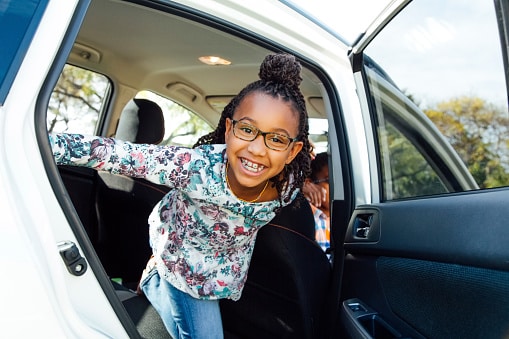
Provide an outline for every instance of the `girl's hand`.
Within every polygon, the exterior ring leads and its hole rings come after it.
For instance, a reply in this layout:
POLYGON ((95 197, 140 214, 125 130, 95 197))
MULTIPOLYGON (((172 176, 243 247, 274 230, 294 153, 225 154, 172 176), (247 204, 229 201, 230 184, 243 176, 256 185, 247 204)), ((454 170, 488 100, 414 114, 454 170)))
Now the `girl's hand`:
POLYGON ((312 204, 317 207, 321 207, 322 205, 326 203, 326 192, 325 188, 324 188, 319 185, 313 183, 308 179, 306 179, 303 186, 302 191, 307 200, 312 204))

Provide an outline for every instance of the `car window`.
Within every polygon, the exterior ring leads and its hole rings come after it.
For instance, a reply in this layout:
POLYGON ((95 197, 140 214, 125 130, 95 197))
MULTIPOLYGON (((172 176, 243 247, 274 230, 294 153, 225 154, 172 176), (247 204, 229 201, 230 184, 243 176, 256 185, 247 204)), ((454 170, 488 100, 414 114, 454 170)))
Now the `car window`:
POLYGON ((95 134, 99 118, 106 98, 110 92, 111 85, 108 78, 100 74, 81 68, 66 64, 53 91, 49 102, 47 118, 47 128, 50 133, 64 132, 71 133, 95 134))
POLYGON ((0 54, 0 106, 4 103, 8 92, 11 85, 37 27, 39 20, 43 13, 48 1, 44 0, 34 0, 30 1, 4 1, 0 2, 0 40, 2 43, 2 51, 0 54))
POLYGON ((371 107, 374 117, 381 167, 380 171, 383 196, 386 200, 509 185, 509 159, 507 93, 504 65, 496 14, 493 2, 480 1, 458 2, 444 2, 440 0, 431 0, 423 2, 416 1, 411 3, 381 31, 364 51, 364 73, 371 99, 371 107))
POLYGON ((161 145, 176 145, 188 147, 192 147, 200 136, 207 134, 214 129, 202 119, 191 111, 171 100, 150 91, 141 91, 136 96, 136 98, 142 98, 151 100, 157 103, 161 108, 163 112, 165 124, 165 134, 161 145))
POLYGON ((316 154, 328 151, 328 120, 319 118, 308 118, 309 128, 309 138, 313 146, 313 150, 315 154, 316 154))

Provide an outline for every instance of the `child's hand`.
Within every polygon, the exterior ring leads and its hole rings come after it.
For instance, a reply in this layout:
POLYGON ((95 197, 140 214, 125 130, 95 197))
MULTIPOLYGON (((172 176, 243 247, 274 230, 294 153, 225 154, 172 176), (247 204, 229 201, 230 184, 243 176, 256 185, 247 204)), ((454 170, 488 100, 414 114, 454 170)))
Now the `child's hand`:
POLYGON ((326 203, 326 192, 325 188, 324 188, 319 185, 312 183, 308 178, 304 183, 302 191, 307 200, 312 204, 317 207, 321 207, 322 205, 326 203))

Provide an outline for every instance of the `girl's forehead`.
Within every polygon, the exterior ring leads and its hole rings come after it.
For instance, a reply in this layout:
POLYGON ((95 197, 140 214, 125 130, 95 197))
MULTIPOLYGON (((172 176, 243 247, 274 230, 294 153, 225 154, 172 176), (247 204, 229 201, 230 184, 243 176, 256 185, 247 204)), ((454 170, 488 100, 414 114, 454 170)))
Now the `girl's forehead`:
POLYGON ((273 97, 264 93, 254 92, 243 98, 234 112, 233 119, 246 121, 263 130, 272 131, 275 129, 282 129, 294 136, 298 134, 299 120, 298 112, 295 111, 291 102, 286 102, 282 99, 273 97))

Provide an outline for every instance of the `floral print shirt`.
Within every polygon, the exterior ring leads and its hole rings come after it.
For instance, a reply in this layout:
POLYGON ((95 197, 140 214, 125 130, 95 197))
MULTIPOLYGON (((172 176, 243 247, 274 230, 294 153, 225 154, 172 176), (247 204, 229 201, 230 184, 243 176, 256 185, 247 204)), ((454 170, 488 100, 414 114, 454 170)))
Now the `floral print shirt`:
MULTIPOLYGON (((275 210, 281 204, 277 200, 255 203, 249 203, 237 198, 227 186, 225 178, 226 158, 226 145, 205 145, 192 149, 180 147, 129 143, 110 138, 86 136, 77 134, 57 134, 49 136, 56 164, 83 166, 133 177, 144 178, 153 182, 174 188, 156 205, 148 220, 151 245, 159 274, 175 287, 196 298, 209 299, 229 298, 239 300, 246 279, 257 231, 275 216, 275 210)), ((295 191, 291 200, 297 195, 295 191)))

